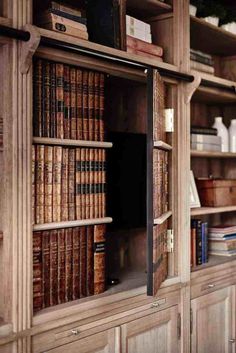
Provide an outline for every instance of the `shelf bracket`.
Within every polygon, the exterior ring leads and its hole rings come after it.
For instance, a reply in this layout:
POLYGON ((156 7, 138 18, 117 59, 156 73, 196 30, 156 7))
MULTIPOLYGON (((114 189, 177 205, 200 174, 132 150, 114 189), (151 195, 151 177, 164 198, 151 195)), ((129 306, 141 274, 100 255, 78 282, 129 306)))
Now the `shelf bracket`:
POLYGON ((29 32, 30 34, 30 38, 27 42, 22 42, 21 51, 21 65, 20 70, 22 74, 24 74, 28 73, 29 69, 30 68, 32 63, 32 59, 40 43, 41 36, 39 30, 35 27, 29 24, 27 24, 24 28, 24 30, 29 32))
POLYGON ((185 104, 189 104, 194 93, 200 85, 201 83, 201 76, 195 74, 194 76, 194 80, 190 83, 186 84, 185 93, 185 104))

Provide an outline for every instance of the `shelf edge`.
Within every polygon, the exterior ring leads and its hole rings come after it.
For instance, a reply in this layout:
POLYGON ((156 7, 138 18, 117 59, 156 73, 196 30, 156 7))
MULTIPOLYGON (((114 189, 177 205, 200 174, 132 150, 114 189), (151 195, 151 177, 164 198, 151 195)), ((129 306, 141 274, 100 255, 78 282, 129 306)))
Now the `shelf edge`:
POLYGON ((33 231, 40 231, 65 228, 70 228, 79 226, 83 226, 94 225, 111 223, 112 222, 112 218, 110 217, 106 217, 104 218, 89 219, 81 220, 70 221, 60 222, 56 222, 40 224, 37 224, 33 226, 33 231))

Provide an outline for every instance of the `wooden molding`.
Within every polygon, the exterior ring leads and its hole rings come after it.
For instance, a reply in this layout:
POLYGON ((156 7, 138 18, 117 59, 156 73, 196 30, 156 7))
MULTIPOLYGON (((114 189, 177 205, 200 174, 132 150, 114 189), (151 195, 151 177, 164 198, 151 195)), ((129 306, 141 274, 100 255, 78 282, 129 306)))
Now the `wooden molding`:
POLYGON ((201 83, 201 76, 195 73, 193 82, 186 84, 185 93, 185 103, 188 104, 189 104, 194 93, 200 85, 201 83))
POLYGON ((21 53, 21 66, 20 70, 22 74, 27 74, 32 63, 32 58, 36 51, 40 43, 40 39, 41 37, 40 33, 37 28, 29 24, 28 24, 23 29, 29 32, 30 32, 30 37, 29 41, 25 42, 22 42, 21 53))

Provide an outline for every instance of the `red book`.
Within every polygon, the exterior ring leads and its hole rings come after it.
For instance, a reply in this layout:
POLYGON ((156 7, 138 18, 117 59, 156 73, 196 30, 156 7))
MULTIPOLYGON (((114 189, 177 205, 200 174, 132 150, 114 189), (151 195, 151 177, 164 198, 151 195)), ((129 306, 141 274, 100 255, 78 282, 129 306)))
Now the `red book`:
POLYGON ((127 46, 127 51, 128 53, 138 55, 143 56, 150 59, 161 62, 163 62, 163 59, 161 57, 148 53, 135 49, 134 49, 131 47, 127 46))
POLYGON ((94 228, 94 294, 99 294, 103 292, 104 292, 105 288, 105 234, 106 226, 104 225, 95 225, 94 228))
POLYGON ((69 228, 65 230, 65 286, 66 302, 71 301, 72 299, 72 228, 69 228))
POLYGON ((82 106, 83 124, 83 138, 84 140, 88 140, 89 138, 89 129, 88 110, 88 71, 83 71, 82 80, 82 106))
POLYGON ((43 307, 43 289, 42 268, 42 236, 41 232, 34 232, 33 235, 33 306, 34 312, 41 310, 43 307))
POLYGON ((83 118, 82 105, 82 99, 83 101, 82 92, 82 71, 78 69, 76 71, 76 113, 77 131, 77 138, 78 140, 82 140, 83 138, 83 121, 82 116, 83 118))
POLYGON ((42 234, 42 267, 43 277, 43 294, 44 300, 43 307, 49 307, 50 305, 50 232, 45 230, 42 234))
POLYGON ((87 293, 86 278, 87 277, 86 274, 86 227, 80 227, 80 282, 80 297, 86 297, 87 293))
POLYGON ((104 92, 105 78, 104 74, 100 74, 99 91, 99 141, 104 141, 104 92))
POLYGON ((146 42, 142 40, 135 38, 131 36, 127 35, 127 46, 134 49, 135 50, 140 51, 151 54, 155 56, 163 57, 163 48, 159 46, 149 43, 146 42))
POLYGON ((62 151, 62 166, 61 185, 61 220, 64 221, 68 221, 68 211, 69 207, 68 198, 68 188, 69 178, 68 173, 69 167, 68 169, 69 163, 69 149, 67 148, 63 148, 62 151))
POLYGON ((73 245, 72 246, 72 285, 73 289, 72 292, 73 296, 73 300, 79 299, 80 295, 80 287, 79 283, 80 279, 80 227, 76 227, 74 228, 73 229, 73 233, 72 237, 73 237, 72 241, 73 245))
POLYGON ((71 97, 70 108, 70 116, 71 120, 70 129, 71 127, 70 134, 70 138, 72 139, 76 139, 77 137, 77 128, 76 109, 76 69, 72 67, 70 69, 70 93, 71 97))
POLYGON ((58 303, 64 303, 65 301, 65 229, 62 229, 58 230, 58 303))
POLYGON ((86 271, 87 275, 86 276, 87 292, 87 296, 93 295, 94 293, 94 254, 93 250, 94 240, 94 227, 92 226, 87 226, 87 235, 86 254, 86 263, 87 261, 86 271))
POLYGON ((69 220, 75 220, 75 150, 74 148, 70 148, 69 151, 69 169, 68 173, 69 181, 68 187, 69 185, 69 193, 68 197, 69 207, 69 220))
POLYGON ((95 139, 94 132, 94 110, 95 106, 94 102, 95 98, 94 85, 94 72, 90 71, 89 70, 88 79, 88 110, 89 128, 89 140, 91 141, 95 139))
POLYGON ((70 120, 71 118, 70 113, 71 99, 70 88, 71 84, 70 79, 70 66, 66 65, 64 65, 64 123, 63 121, 64 129, 64 138, 69 139, 70 139, 70 120))
POLYGON ((51 231, 50 232, 50 306, 53 306, 58 304, 58 237, 57 230, 53 230, 51 231))

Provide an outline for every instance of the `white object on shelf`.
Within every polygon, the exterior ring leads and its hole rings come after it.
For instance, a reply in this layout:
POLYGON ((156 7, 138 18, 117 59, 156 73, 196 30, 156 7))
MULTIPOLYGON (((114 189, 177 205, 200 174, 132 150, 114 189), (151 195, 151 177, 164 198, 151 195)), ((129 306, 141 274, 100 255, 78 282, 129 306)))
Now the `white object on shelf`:
POLYGON ((221 28, 225 30, 234 34, 236 34, 236 22, 232 22, 227 24, 221 25, 221 28))
POLYGON ((193 16, 196 16, 197 8, 196 6, 190 4, 189 7, 189 14, 193 16))
POLYGON ((236 152, 236 119, 232 119, 231 122, 229 129, 229 148, 230 152, 236 152))
POLYGON ((218 26, 219 24, 219 19, 218 17, 208 16, 209 17, 200 18, 211 24, 215 26, 218 26))
POLYGON ((221 137, 222 141, 221 150, 223 152, 228 152, 229 150, 229 136, 228 131, 224 124, 223 125, 222 117, 215 117, 215 121, 212 127, 217 129, 217 135, 221 137))

